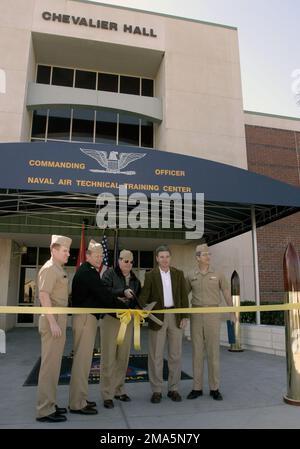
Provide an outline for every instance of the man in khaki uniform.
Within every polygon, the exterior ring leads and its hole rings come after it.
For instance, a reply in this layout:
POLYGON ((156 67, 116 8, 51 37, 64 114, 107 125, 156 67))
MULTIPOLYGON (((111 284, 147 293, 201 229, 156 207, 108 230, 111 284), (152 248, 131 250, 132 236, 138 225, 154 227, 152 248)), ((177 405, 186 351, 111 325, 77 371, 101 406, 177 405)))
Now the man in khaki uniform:
MULTIPOLYGON (((183 330, 187 322, 187 315, 183 314, 165 313, 167 314, 161 314, 157 317, 164 322, 162 326, 149 320, 149 352, 148 359, 149 379, 152 391, 151 402, 156 404, 161 402, 162 397, 163 377, 163 358, 166 341, 168 341, 168 367, 169 371, 168 384, 168 392, 167 396, 173 401, 178 402, 182 400, 181 396, 178 391, 181 374, 181 365, 182 343, 183 330)), ((156 260, 159 265, 147 274, 146 272, 145 281, 139 301, 143 306, 155 300, 156 302, 154 309, 163 309, 188 308, 188 297, 183 272, 175 268, 170 266, 171 258, 171 254, 168 246, 162 245, 156 249, 156 260)))
MULTIPOLYGON (((210 392, 210 396, 216 400, 223 400, 222 396, 219 390, 220 379, 219 368, 219 351, 220 329, 221 319, 220 314, 191 314, 191 334, 193 357, 193 389, 186 398, 190 399, 194 399, 202 395, 204 355, 205 348, 207 353, 208 373, 210 392)), ((196 256, 198 267, 189 274, 186 279, 187 283, 188 292, 192 291, 192 307, 215 307, 220 305, 221 301, 220 291, 222 291, 223 295, 228 306, 233 306, 228 284, 223 273, 214 271, 210 266, 210 254, 207 244, 203 244, 196 247, 196 256)), ((235 319, 235 315, 230 313, 233 322, 235 319)))
MULTIPOLYGON (((74 353, 70 385, 70 395, 69 404, 70 412, 87 415, 93 415, 97 413, 95 402, 87 400, 88 394, 88 380, 92 361, 94 344, 97 331, 97 327, 99 314, 78 314, 73 316, 73 345, 74 353)), ((117 300, 105 286, 100 277, 99 269, 102 263, 103 257, 103 250, 102 245, 91 239, 86 252, 86 262, 81 265, 75 274, 72 284, 72 307, 99 308, 128 308, 123 302, 117 300)))
MULTIPOLYGON (((38 382, 37 403, 37 420, 45 422, 62 422, 67 420, 64 415, 68 410, 56 406, 56 396, 63 352, 65 343, 66 331, 67 315, 58 315, 46 314, 39 317, 39 332, 41 336, 41 363, 38 382)), ((43 266, 39 271, 38 280, 39 296, 42 307, 67 307, 68 303, 68 277, 63 267, 68 260, 70 254, 69 251, 72 240, 64 236, 52 235, 50 249, 51 253, 51 257, 43 266)))

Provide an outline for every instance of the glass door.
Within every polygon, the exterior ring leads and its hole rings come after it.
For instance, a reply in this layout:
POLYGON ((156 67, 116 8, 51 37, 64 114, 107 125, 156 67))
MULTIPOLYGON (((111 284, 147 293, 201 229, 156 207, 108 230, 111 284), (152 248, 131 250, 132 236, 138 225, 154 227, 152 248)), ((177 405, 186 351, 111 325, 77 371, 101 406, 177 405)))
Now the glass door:
MULTIPOLYGON (((18 304, 20 307, 25 306, 34 306, 36 302, 36 280, 37 272, 35 267, 31 267, 21 266, 20 273, 20 278, 19 293, 18 304)), ((22 326, 31 326, 35 325, 34 314, 23 314, 21 313, 17 315, 17 325, 22 326)))

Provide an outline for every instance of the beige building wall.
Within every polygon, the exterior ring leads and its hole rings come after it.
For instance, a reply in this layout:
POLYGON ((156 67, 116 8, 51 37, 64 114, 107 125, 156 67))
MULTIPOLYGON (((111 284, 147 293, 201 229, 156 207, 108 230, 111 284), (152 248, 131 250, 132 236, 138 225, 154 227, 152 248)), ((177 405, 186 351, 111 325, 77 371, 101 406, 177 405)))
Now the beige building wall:
MULTIPOLYGON (((17 304, 17 294, 18 282, 19 264, 13 256, 13 252, 14 244, 12 240, 8 239, 0 239, 0 306, 12 306, 17 304)), ((0 315, 0 329, 7 330, 15 326, 16 322, 16 315, 12 314, 6 315, 0 315)))
MULTIPOLYGON (((27 84, 35 78, 35 67, 37 62, 100 70, 131 75, 152 76, 155 81, 155 95, 163 99, 163 122, 155 127, 155 145, 158 149, 212 160, 247 169, 247 165, 237 29, 131 10, 68 0, 0 0, 0 69, 5 71, 7 80, 6 93, 0 95, 0 141, 4 142, 29 140, 32 114, 26 110, 27 84), (42 11, 59 13, 118 23, 118 31, 109 30, 43 20, 42 11), (148 30, 153 29, 157 37, 143 36, 123 32, 123 24, 144 27, 148 30)), ((243 275, 242 287, 248 299, 252 294, 253 286, 249 268, 252 264, 251 239, 246 235, 214 247, 216 265, 221 264, 229 274, 233 268, 243 275)), ((195 241, 183 247, 174 248, 174 261, 186 271, 190 269, 195 241)))
POLYGON ((27 72, 31 35, 30 31, 32 24, 32 13, 35 0, 29 0, 25 2, 21 0, 2 0, 0 3, 0 69, 4 71, 6 80, 6 85, 5 92, 0 94, 0 141, 7 142, 20 141, 22 134, 22 126, 27 84, 27 72))

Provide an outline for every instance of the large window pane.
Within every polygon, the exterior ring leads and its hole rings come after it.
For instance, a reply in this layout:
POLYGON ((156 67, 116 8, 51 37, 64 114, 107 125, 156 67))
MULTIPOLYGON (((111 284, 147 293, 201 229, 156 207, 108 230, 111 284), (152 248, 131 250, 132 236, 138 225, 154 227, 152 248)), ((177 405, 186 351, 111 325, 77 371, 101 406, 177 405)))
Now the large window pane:
POLYGON ((40 266, 44 265, 45 262, 50 259, 51 255, 49 246, 45 248, 39 248, 39 254, 38 265, 40 266))
POLYGON ((153 268, 153 262, 154 260, 152 251, 141 251, 140 254, 140 268, 153 268))
MULTIPOLYGON (((21 267, 20 276, 19 302, 19 306, 27 306, 34 305, 35 298, 36 292, 36 268, 31 268, 21 267)), ((34 319, 33 314, 17 314, 17 323, 33 323, 34 319)))
POLYGON ((123 93, 127 94, 140 95, 140 78, 124 76, 120 76, 120 92, 123 93))
POLYGON ((135 117, 131 116, 128 116, 120 114, 119 119, 119 140, 118 142, 121 146, 121 144, 134 145, 138 146, 139 144, 139 119, 135 117))
POLYGON ((93 141, 94 119, 94 110, 80 109, 74 109, 73 114, 72 138, 73 141, 78 141, 91 142, 93 141))
POLYGON ((70 129, 71 109, 50 109, 49 114, 48 131, 47 138, 49 139, 70 140, 70 129))
POLYGON ((146 147, 153 148, 153 123, 149 121, 146 120, 142 120, 141 129, 141 145, 142 147, 146 147))
POLYGON ((73 87, 73 82, 74 70, 65 68, 53 67, 52 80, 52 84, 62 86, 73 87))
POLYGON ((117 126, 117 113, 104 111, 97 111, 96 118, 96 142, 111 143, 116 144, 117 126))
POLYGON ((32 137, 41 138, 45 138, 46 129, 47 115, 47 110, 45 109, 38 109, 33 111, 32 133, 32 137))
POLYGON ((118 92, 118 75, 99 73, 98 74, 98 90, 114 92, 118 92))
POLYGON ((76 70, 75 77, 75 87, 77 88, 81 88, 95 90, 96 88, 96 73, 94 72, 84 71, 80 70, 76 70))
POLYGON ((142 96, 146 96, 153 97, 153 80, 149 79, 142 79, 142 96))
POLYGON ((38 65, 37 72, 37 77, 36 81, 37 83, 46 84, 50 84, 51 68, 50 66, 38 65))
POLYGON ((70 255, 67 264, 65 265, 69 267, 73 266, 76 266, 78 255, 79 249, 73 248, 71 248, 70 251, 70 255))
POLYGON ((37 248, 35 247, 28 247, 27 250, 28 251, 24 254, 22 254, 21 264, 24 265, 34 265, 35 267, 37 260, 36 262, 37 256, 37 248))

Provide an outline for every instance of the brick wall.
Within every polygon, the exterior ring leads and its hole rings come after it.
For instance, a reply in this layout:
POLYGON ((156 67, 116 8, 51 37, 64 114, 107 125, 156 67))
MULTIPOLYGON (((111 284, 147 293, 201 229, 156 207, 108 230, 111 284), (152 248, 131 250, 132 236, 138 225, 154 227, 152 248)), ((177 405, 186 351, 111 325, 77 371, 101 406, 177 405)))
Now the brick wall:
MULTIPOLYGON (((300 133, 292 131, 264 127, 245 125, 248 166, 249 170, 296 186, 300 186, 299 178, 300 168, 299 162, 300 156, 300 133)), ((258 229, 257 232, 258 255, 261 301, 274 302, 282 302, 283 298, 283 257, 285 249, 288 243, 292 242, 300 256, 300 212, 289 217, 282 219, 258 229)))

